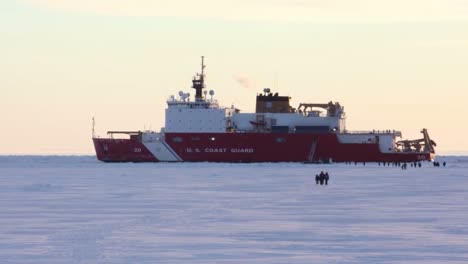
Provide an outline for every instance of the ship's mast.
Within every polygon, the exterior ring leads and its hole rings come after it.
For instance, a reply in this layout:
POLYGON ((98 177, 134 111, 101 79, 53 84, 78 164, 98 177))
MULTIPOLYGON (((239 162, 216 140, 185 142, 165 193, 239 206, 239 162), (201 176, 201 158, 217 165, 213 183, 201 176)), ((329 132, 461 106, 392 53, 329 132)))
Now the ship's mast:
POLYGON ((191 86, 196 90, 195 99, 196 101, 200 101, 203 100, 202 93, 202 89, 205 88, 204 79, 205 77, 204 72, 204 68, 206 67, 204 64, 204 56, 202 56, 201 59, 202 59, 201 66, 201 74, 199 74, 197 73, 194 77, 192 81, 193 85, 191 86))
POLYGON ((93 115, 92 120, 92 138, 95 138, 95 119, 93 115))

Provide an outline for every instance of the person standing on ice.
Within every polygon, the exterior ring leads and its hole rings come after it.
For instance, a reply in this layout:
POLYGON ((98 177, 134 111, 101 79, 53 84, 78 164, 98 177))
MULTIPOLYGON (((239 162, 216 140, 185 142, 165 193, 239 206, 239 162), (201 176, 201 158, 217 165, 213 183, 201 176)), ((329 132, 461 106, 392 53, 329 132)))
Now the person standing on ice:
POLYGON ((317 173, 315 177, 316 184, 319 184, 319 176, 317 173))
POLYGON ((407 168, 407 163, 405 163, 401 166, 402 168, 402 170, 406 170, 407 168))
POLYGON ((328 185, 329 177, 328 171, 327 173, 326 171, 324 177, 325 181, 325 185, 328 185))
POLYGON ((325 174, 322 170, 319 175, 320 186, 321 185, 325 184, 324 183, 325 178, 325 174))

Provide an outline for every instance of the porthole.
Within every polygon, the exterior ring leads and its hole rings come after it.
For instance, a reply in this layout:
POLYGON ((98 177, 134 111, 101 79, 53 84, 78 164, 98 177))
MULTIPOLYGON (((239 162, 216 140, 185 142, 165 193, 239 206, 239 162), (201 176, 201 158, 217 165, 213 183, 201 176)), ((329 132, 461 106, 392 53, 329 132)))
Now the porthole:
POLYGON ((278 143, 282 143, 286 142, 286 139, 282 137, 278 137, 274 140, 278 143))
POLYGON ((173 140, 171 141, 176 142, 181 142, 184 140, 180 137, 175 137, 171 139, 173 140))

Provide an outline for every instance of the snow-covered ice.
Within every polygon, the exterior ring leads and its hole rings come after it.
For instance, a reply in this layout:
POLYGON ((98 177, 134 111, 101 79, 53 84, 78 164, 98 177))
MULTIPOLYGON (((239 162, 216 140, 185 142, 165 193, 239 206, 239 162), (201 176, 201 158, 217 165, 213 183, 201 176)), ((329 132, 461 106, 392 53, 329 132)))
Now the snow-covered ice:
POLYGON ((424 163, 422 168, 409 167, 406 171, 395 167, 384 167, 374 163, 353 165, 340 164, 322 165, 285 163, 237 164, 209 163, 179 163, 111 164, 101 163, 93 157, 30 156, 0 156, 0 263, 126 263, 385 263, 468 263, 468 157, 443 157, 438 159, 448 161, 447 167, 433 167, 431 163, 424 163), (328 186, 316 185, 314 177, 322 170, 327 171, 332 175, 328 186))

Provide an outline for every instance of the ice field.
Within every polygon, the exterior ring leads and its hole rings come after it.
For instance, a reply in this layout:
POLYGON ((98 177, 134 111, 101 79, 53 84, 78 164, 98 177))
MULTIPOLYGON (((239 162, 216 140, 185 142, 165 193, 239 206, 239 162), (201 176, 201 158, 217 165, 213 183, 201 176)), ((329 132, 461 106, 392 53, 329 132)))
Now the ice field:
POLYGON ((438 157, 440 161, 447 161, 447 167, 433 167, 431 163, 423 163, 421 168, 410 167, 406 170, 371 163, 354 165, 340 164, 319 165, 287 163, 237 164, 209 163, 178 163, 108 164, 97 161, 95 157, 35 156, 0 156, 0 264, 33 263, 114 263, 118 264, 143 263, 400 263, 468 263, 468 157, 438 157), (322 170, 328 171, 331 177, 329 185, 316 185, 314 176, 322 170))

